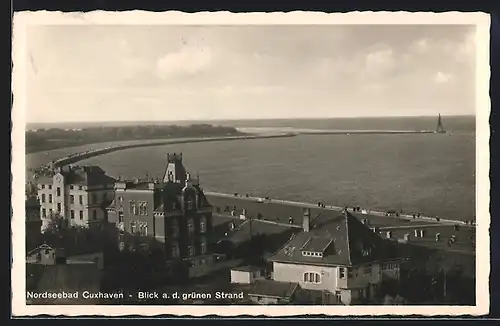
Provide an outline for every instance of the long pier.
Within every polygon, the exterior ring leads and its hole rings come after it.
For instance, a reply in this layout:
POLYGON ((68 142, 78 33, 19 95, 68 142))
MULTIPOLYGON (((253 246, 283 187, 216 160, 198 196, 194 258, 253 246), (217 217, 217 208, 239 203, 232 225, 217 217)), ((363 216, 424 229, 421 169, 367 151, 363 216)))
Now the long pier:
POLYGON ((104 148, 91 150, 72 154, 58 159, 51 162, 52 167, 60 167, 65 165, 72 164, 85 159, 122 150, 134 148, 155 146, 159 146, 175 144, 209 142, 223 141, 240 140, 257 139, 276 138, 293 137, 298 134, 292 133, 274 133, 276 134, 258 135, 232 136, 226 137, 215 137, 193 138, 162 140, 153 140, 129 144, 109 146, 104 148))
POLYGON ((71 154, 51 162, 52 168, 72 164, 85 159, 121 150, 144 147, 188 143, 209 142, 239 140, 294 137, 300 135, 358 135, 391 134, 425 134, 436 133, 436 131, 424 130, 419 131, 407 130, 320 130, 308 129, 286 128, 241 128, 240 131, 251 133, 243 136, 211 137, 162 140, 157 140, 139 141, 136 143, 131 143, 119 145, 108 146, 104 148, 97 149, 71 154), (263 134, 262 131, 268 131, 263 134))
POLYGON ((357 135, 390 134, 433 134, 438 132, 431 130, 358 130, 338 129, 334 130, 316 129, 307 129, 301 128, 283 127, 248 127, 238 129, 243 132, 253 133, 272 132, 281 132, 294 133, 298 135, 357 135))

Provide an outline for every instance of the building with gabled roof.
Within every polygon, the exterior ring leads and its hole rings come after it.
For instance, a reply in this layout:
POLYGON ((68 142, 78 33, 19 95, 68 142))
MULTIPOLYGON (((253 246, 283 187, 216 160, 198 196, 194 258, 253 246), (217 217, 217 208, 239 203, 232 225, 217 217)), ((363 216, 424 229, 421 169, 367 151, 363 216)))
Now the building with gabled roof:
POLYGON ((121 233, 121 248, 129 246, 126 239, 138 239, 130 236, 140 236, 146 242, 152 240, 163 250, 165 261, 170 262, 181 262, 188 267, 189 276, 202 275, 205 271, 209 271, 209 266, 213 263, 212 244, 215 240, 211 237, 212 231, 212 210, 197 179, 193 179, 189 173, 187 173, 182 161, 182 154, 169 152, 163 180, 153 180, 117 181, 115 188, 115 198, 108 208, 109 221, 117 225, 121 233))
POLYGON ((67 221, 69 226, 75 226, 86 227, 101 223, 106 220, 106 208, 110 203, 113 198, 115 179, 109 176, 99 166, 74 166, 68 165, 57 168, 49 174, 38 177, 36 180, 38 191, 38 199, 40 203, 40 213, 42 221, 42 230, 46 228, 52 218, 57 216, 62 217, 67 221))
POLYGON ((399 253, 396 245, 392 241, 383 239, 372 231, 354 216, 347 212, 324 214, 311 221, 309 209, 305 209, 303 219, 303 231, 293 236, 284 246, 268 259, 273 265, 272 280, 279 282, 297 282, 302 289, 317 292, 323 303, 337 303, 350 304, 360 301, 369 300, 374 297, 384 278, 399 278, 399 266, 403 260, 399 253))

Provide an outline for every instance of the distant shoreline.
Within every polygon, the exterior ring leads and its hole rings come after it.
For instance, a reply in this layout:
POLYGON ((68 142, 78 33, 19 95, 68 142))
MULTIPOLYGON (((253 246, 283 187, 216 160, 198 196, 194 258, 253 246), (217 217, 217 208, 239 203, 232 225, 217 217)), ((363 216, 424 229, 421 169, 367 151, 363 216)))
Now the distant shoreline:
MULTIPOLYGON (((314 117, 280 118, 261 118, 239 119, 222 119, 194 120, 168 120, 162 121, 154 120, 150 121, 146 120, 142 121, 107 121, 103 122, 81 121, 44 122, 28 122, 25 127, 28 129, 45 126, 78 125, 89 125, 100 126, 104 125, 117 126, 142 125, 166 125, 170 124, 187 125, 194 123, 207 123, 211 124, 216 123, 246 122, 267 121, 288 121, 301 120, 305 121, 318 120, 345 120, 368 119, 409 119, 430 118, 434 119, 436 115, 417 115, 413 116, 372 116, 350 117, 314 117)), ((476 114, 442 114, 442 117, 451 118, 475 118, 476 114)))

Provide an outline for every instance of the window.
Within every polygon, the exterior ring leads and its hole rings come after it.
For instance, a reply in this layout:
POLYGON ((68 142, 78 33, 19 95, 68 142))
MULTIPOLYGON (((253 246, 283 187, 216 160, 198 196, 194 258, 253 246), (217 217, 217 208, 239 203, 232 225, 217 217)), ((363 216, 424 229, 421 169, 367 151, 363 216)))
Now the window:
POLYGON ((147 236, 147 222, 143 222, 139 221, 136 223, 138 228, 138 233, 142 236, 147 236))
POLYGON ((48 189, 51 190, 52 189, 52 185, 48 185, 48 189))
POLYGON ((97 210, 94 209, 93 212, 93 220, 97 220, 97 210))
POLYGON ((188 227, 188 232, 189 236, 193 235, 194 233, 194 226, 193 221, 194 220, 190 219, 188 221, 187 229, 188 227))
POLYGON ((187 210, 192 210, 194 207, 195 200, 194 202, 193 198, 189 197, 186 202, 187 206, 187 210))
POLYGON ((81 190, 84 188, 81 186, 79 186, 78 189, 81 190))
POLYGON ((120 203, 122 203, 124 199, 122 196, 119 196, 118 199, 120 203))
POLYGON ((71 219, 74 219, 75 217, 75 211, 73 210, 70 211, 71 219))
POLYGON ((205 233, 206 231, 206 220, 203 216, 200 221, 200 233, 205 233))
POLYGON ((79 214, 80 220, 83 220, 84 216, 84 212, 83 211, 79 211, 79 214))
POLYGON ((179 248, 177 244, 175 243, 173 244, 172 245, 171 250, 171 254, 173 258, 175 258, 179 257, 179 248))
POLYGON ((57 211, 60 212, 61 212, 61 203, 57 203, 57 211))
POLYGON ((61 196, 61 188, 59 187, 57 187, 56 192, 56 194, 58 197, 61 196))
POLYGON ((136 205, 135 201, 130 201, 129 204, 129 210, 130 214, 134 215, 138 215, 135 213, 137 213, 136 209, 136 205))
POLYGON ((44 207, 42 210, 42 217, 44 217, 45 219, 46 215, 46 210, 44 207))
POLYGON ((70 189, 73 190, 74 188, 74 186, 72 185, 70 185, 70 189))
POLYGON ((124 218, 124 214, 123 210, 119 210, 118 213, 118 222, 121 222, 119 223, 123 222, 124 218))
POLYGON ((83 203, 83 196, 81 195, 79 195, 79 204, 82 205, 83 203))
POLYGON ((70 203, 73 204, 74 204, 75 201, 74 198, 75 200, 74 196, 75 195, 70 195, 70 203))
POLYGON ((45 189, 45 184, 42 184, 41 187, 43 189, 45 189))
POLYGON ((49 216, 53 216, 53 209, 49 209, 49 216))
POLYGON ((367 274, 371 274, 372 272, 372 267, 371 265, 368 265, 364 266, 364 273, 367 274))
POLYGON ((141 201, 143 202, 139 202, 138 213, 138 215, 146 216, 147 214, 147 202, 141 201))
POLYGON ((200 244, 200 254, 205 254, 207 250, 207 245, 205 240, 203 239, 200 244))
POLYGON ((53 199, 52 194, 49 194, 49 203, 52 203, 53 201, 53 199))
POLYGON ((381 270, 390 270, 395 269, 397 268, 397 264, 391 263, 385 263, 381 264, 381 270))
POLYGON ((308 257, 323 257, 323 254, 320 252, 314 252, 306 251, 302 251, 302 255, 308 257))
POLYGON ((339 278, 345 279, 346 277, 346 269, 343 267, 339 267, 339 278))
POLYGON ((191 246, 188 246, 188 256, 193 256, 195 255, 195 251, 193 246, 189 245, 191 246))
POLYGON ((41 199, 42 203, 45 203, 46 199, 46 195, 44 194, 42 194, 41 199))
POLYGON ((341 302, 341 292, 339 291, 335 291, 335 295, 337 302, 341 302))
POLYGON ((321 282, 321 276, 319 273, 311 272, 306 272, 308 273, 304 273, 303 281, 306 283, 315 283, 317 284, 321 282))
POLYGON ((130 224, 130 232, 133 234, 137 233, 136 232, 136 225, 135 221, 131 221, 130 224))

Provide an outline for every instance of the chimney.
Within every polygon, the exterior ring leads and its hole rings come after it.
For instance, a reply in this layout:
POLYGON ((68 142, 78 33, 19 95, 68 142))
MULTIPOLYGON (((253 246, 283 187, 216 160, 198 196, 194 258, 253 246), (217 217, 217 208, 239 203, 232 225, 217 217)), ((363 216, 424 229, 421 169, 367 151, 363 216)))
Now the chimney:
POLYGON ((310 230, 310 210, 309 208, 305 208, 303 212, 303 231, 305 232, 309 232, 310 230))

